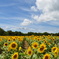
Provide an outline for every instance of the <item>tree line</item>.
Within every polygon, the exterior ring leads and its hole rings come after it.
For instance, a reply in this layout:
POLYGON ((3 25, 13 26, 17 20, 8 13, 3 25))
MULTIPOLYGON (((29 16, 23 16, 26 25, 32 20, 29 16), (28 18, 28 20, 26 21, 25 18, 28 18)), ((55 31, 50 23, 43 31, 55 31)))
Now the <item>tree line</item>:
POLYGON ((0 36, 25 36, 36 35, 34 36, 38 35, 37 36, 41 35, 39 36, 44 35, 48 35, 59 36, 59 33, 47 33, 49 32, 39 33, 33 32, 23 33, 19 31, 14 31, 10 30, 6 31, 4 29, 0 28, 0 36))

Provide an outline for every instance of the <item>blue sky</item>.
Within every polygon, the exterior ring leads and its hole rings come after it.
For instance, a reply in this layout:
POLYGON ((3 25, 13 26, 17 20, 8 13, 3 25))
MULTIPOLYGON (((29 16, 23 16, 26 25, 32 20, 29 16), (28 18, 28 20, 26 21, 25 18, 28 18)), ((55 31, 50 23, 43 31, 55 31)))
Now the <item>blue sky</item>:
POLYGON ((54 0, 47 0, 49 1, 45 0, 46 1, 42 0, 0 0, 0 27, 7 31, 7 30, 18 31, 24 32, 24 33, 32 31, 30 32, 48 32, 52 33, 50 32, 54 33, 59 32, 59 2, 58 4, 59 1, 57 0, 52 1, 54 0))

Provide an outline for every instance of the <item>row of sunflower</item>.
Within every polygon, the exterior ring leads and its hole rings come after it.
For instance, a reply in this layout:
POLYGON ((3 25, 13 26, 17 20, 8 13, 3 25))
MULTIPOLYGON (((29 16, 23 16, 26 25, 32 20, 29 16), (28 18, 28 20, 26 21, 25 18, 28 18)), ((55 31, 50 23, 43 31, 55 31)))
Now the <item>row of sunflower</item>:
POLYGON ((49 36, 51 35, 46 36, 42 35, 44 36, 36 36, 33 35, 29 36, 0 36, 0 59, 59 59, 59 37, 57 36, 49 36))

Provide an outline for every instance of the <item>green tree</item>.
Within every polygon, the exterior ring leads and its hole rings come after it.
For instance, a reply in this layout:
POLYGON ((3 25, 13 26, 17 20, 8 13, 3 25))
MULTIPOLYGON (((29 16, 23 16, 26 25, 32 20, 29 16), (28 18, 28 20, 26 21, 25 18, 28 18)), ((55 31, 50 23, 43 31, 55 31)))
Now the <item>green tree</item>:
POLYGON ((0 29, 0 35, 5 35, 5 31, 1 28, 0 29))

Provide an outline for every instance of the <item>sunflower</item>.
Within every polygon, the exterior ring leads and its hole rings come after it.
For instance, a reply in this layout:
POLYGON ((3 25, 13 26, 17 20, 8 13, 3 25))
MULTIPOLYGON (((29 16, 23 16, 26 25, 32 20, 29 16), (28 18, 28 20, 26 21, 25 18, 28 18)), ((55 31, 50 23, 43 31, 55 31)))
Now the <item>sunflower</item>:
POLYGON ((5 44, 4 42, 4 46, 8 46, 8 45, 7 41, 5 44))
POLYGON ((38 44, 39 45, 37 42, 33 42, 32 45, 33 50, 34 49, 38 48, 38 44))
POLYGON ((44 59, 50 59, 50 54, 45 54, 43 58, 44 59))
POLYGON ((16 38, 12 39, 14 41, 17 39, 14 39, 16 38))
POLYGON ((31 56, 32 54, 33 53, 31 48, 29 46, 26 52, 27 54, 27 55, 31 56))
POLYGON ((57 57, 58 55, 58 51, 55 51, 54 53, 54 57, 57 57))
POLYGON ((21 38, 19 38, 18 41, 23 41, 23 39, 21 38))
POLYGON ((11 44, 10 42, 10 48, 12 49, 16 49, 18 46, 16 42, 12 42, 11 44))
POLYGON ((10 37, 8 40, 9 41, 11 41, 10 37))
POLYGON ((3 39, 0 39, 0 43, 2 40, 3 39))
POLYGON ((12 55, 12 59, 18 59, 18 52, 16 52, 12 55))
POLYGON ((41 53, 42 53, 46 50, 46 46, 43 42, 40 46, 40 48, 38 48, 38 52, 41 53))
POLYGON ((52 47, 51 51, 54 53, 56 51, 58 51, 58 48, 56 47, 52 47))

